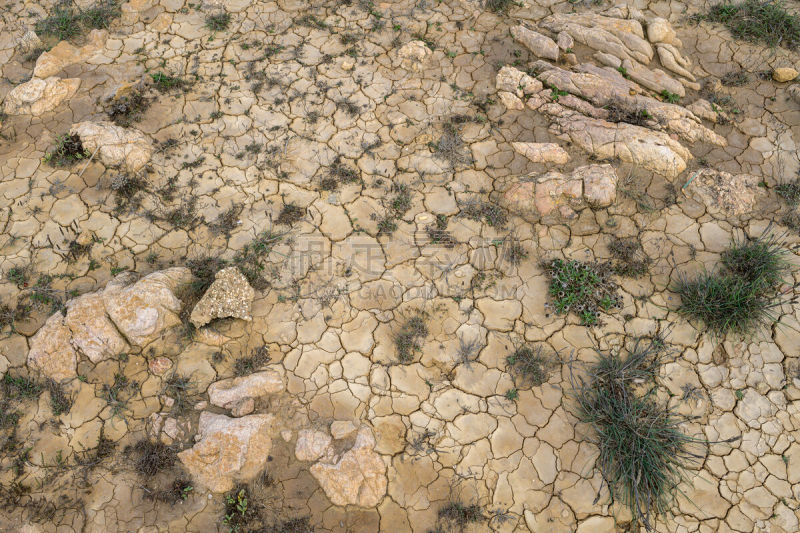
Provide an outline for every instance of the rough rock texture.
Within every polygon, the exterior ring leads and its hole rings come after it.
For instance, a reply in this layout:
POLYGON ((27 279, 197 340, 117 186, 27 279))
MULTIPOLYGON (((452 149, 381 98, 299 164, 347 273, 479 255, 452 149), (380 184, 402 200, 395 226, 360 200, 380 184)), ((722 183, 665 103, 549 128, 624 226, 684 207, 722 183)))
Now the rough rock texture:
POLYGON ((540 163, 566 164, 570 158, 568 153, 556 143, 532 143, 512 142, 511 144, 515 151, 526 157, 533 162, 540 163))
POLYGON ((577 41, 596 50, 608 53, 622 59, 631 59, 645 64, 649 63, 653 56, 653 50, 651 46, 643 37, 643 31, 641 25, 638 21, 615 18, 592 14, 553 14, 539 22, 539 26, 555 33, 566 32, 577 41))
POLYGON ((334 464, 319 462, 313 465, 310 469, 311 474, 316 478, 328 497, 334 505, 357 505, 363 507, 374 507, 381 501, 386 493, 387 487, 386 467, 381 456, 374 451, 375 441, 371 431, 367 428, 362 428, 358 433, 355 443, 351 449, 344 453, 340 459, 334 464))
POLYGON ((407 43, 400 48, 397 53, 398 58, 402 67, 408 70, 414 71, 418 71, 423 68, 425 62, 432 52, 428 46, 423 42, 418 40, 414 40, 407 43))
POLYGON ((73 346, 90 359, 93 363, 97 363, 106 358, 120 354, 129 346, 106 314, 102 291, 99 292, 86 294, 68 302, 66 316, 64 322, 71 332, 71 342, 73 346))
POLYGON ((45 79, 35 78, 16 87, 9 92, 4 101, 3 109, 6 114, 13 115, 29 114, 34 116, 38 116, 55 109, 63 102, 73 97, 76 93, 81 83, 80 79, 61 79, 53 77, 45 79))
POLYGON ((690 177, 691 181, 688 186, 689 191, 697 195, 710 211, 720 213, 729 216, 744 215, 752 210, 758 197, 762 194, 759 184, 760 180, 757 176, 746 174, 733 175, 727 172, 709 168, 705 168, 698 171, 690 177))
POLYGON ((108 35, 107 31, 95 29, 90 32, 87 37, 87 44, 79 48, 71 44, 67 41, 62 41, 48 51, 43 52, 38 58, 35 65, 33 75, 39 78, 46 78, 56 74, 66 67, 70 65, 88 60, 105 45, 108 35))
POLYGON ((232 317, 247 320, 252 320, 250 313, 252 302, 255 296, 255 291, 249 284, 247 280, 237 267, 228 267, 217 272, 215 279, 201 299, 195 306, 190 317, 191 322, 198 328, 204 326, 212 320, 218 318, 232 317))
POLYGON ((572 175, 573 179, 580 179, 583 184, 583 197, 590 206, 598 208, 611 206, 616 198, 617 174, 613 167, 609 164, 601 165, 587 165, 575 169, 572 175))
POLYGON ((619 158, 623 161, 639 165, 643 168, 674 178, 685 170, 687 161, 692 157, 690 152, 667 134, 650 130, 646 128, 626 123, 613 123, 583 116, 573 112, 551 108, 554 114, 550 130, 563 140, 569 140, 600 159, 619 158))
POLYGON ((299 430, 295 448, 295 457, 300 461, 316 461, 321 458, 328 461, 333 460, 333 450, 331 446, 332 441, 332 437, 325 432, 309 429, 299 430))
POLYGON ((651 43, 660 43, 675 44, 677 40, 677 36, 669 21, 663 18, 657 17, 650 21, 647 26, 647 36, 651 43))
POLYGON ((198 442, 191 448, 178 453, 178 457, 194 481, 217 493, 230 491, 235 483, 250 481, 265 467, 272 444, 271 434, 274 422, 274 416, 270 414, 251 415, 240 418, 232 418, 222 415, 203 412, 200 416, 197 438, 198 442))
POLYGON ((798 77, 798 71, 793 68, 789 67, 782 67, 774 69, 772 75, 773 79, 778 82, 787 82, 792 81, 798 77))
POLYGON ((181 308, 181 303, 173 292, 180 286, 191 281, 191 271, 183 267, 176 267, 150 274, 128 286, 122 287, 108 285, 103 294, 104 303, 107 314, 128 341, 138 346, 145 346, 154 340, 166 329, 180 323, 179 313, 181 308))
POLYGON ((275 370, 267 370, 245 376, 218 381, 209 385, 208 391, 210 404, 226 408, 230 408, 244 400, 258 398, 265 395, 279 392, 285 389, 282 374, 275 370))
POLYGON ((70 342, 70 329, 64 325, 64 315, 59 312, 52 315, 31 339, 27 359, 27 363, 29 367, 56 381, 72 378, 76 376, 77 354, 70 342))
POLYGON ((99 148, 98 155, 101 161, 109 167, 121 167, 130 172, 136 172, 143 168, 150 160, 153 150, 152 144, 148 137, 139 131, 118 126, 110 122, 101 121, 99 122, 81 122, 72 126, 69 133, 79 136, 83 145, 89 152, 93 153, 99 148))
POLYGON ((512 36, 527 48, 535 55, 544 59, 557 60, 559 56, 559 48, 555 41, 546 36, 520 25, 511 28, 511 32, 512 36))

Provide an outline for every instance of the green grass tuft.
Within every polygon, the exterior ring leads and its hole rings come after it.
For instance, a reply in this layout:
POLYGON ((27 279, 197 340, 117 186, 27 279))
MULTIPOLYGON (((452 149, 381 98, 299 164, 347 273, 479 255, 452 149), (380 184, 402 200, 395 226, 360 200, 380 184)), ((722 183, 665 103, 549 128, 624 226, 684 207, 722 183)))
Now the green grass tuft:
POLYGON ((90 157, 91 153, 83 147, 81 139, 77 134, 71 135, 64 134, 57 137, 55 147, 45 155, 44 162, 54 167, 68 167, 74 165, 76 162, 90 157))
POLYGON ((231 16, 229 13, 221 12, 206 16, 205 26, 212 31, 223 31, 227 29, 230 24, 231 20, 231 16))
POLYGON ((612 498, 629 507, 634 517, 649 531, 653 530, 655 519, 669 511, 680 491, 679 484, 686 479, 685 470, 703 457, 691 448, 707 441, 685 435, 679 428, 684 419, 656 400, 654 379, 664 355, 663 343, 638 339, 630 350, 605 353, 598 351, 598 360, 588 368, 588 378, 573 379, 574 392, 577 402, 579 419, 591 427, 599 455, 596 463, 608 485, 612 498))
POLYGON ((553 368, 553 358, 544 354, 541 346, 532 347, 527 345, 516 349, 514 353, 510 355, 506 358, 508 372, 514 376, 515 382, 519 379, 519 386, 533 387, 540 386, 548 380, 550 373, 553 368))
POLYGON ((681 274, 673 289, 682 297, 678 312, 686 317, 701 321, 713 335, 722 336, 730 332, 744 336, 748 336, 774 323, 779 318, 775 308, 785 303, 785 297, 779 293, 779 289, 789 277, 791 266, 781 239, 770 234, 769 229, 757 239, 736 240, 722 255, 722 268, 717 271, 706 271, 691 279, 681 274))
POLYGON ((722 3, 712 6, 706 15, 695 16, 696 19, 724 24, 736 38, 752 42, 760 42, 770 46, 779 46, 790 49, 796 49, 800 43, 800 17, 788 12, 781 1, 772 1, 746 0, 740 4, 722 3))
POLYGON ((41 37, 52 37, 60 41, 75 38, 93 29, 107 29, 110 25, 111 21, 120 14, 119 2, 113 0, 96 3, 85 9, 78 9, 69 1, 62 2, 55 6, 49 17, 36 21, 34 28, 36 33, 41 37))

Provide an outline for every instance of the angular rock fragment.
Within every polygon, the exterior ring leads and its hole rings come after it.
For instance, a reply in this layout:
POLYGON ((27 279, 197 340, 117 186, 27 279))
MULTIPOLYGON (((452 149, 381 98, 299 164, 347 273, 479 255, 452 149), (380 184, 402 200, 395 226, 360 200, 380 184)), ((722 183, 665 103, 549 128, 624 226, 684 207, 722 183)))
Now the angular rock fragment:
POLYGON ((227 267, 216 273, 215 280, 209 287, 199 302, 195 305, 190 317, 191 322, 198 328, 203 326, 217 318, 233 317, 249 321, 253 319, 250 314, 252 302, 255 296, 255 292, 244 276, 237 267, 227 267))
POLYGON ((71 344, 85 355, 95 364, 103 360, 121 353, 127 349, 128 345, 106 314, 102 291, 85 294, 67 303, 67 310, 64 322, 71 332, 71 344))
POLYGON ((398 50, 398 58, 402 67, 407 70, 418 71, 422 69, 426 60, 432 53, 430 48, 423 42, 419 40, 415 40, 407 43, 398 50))
POLYGON ((557 144, 553 143, 534 143, 512 142, 512 146, 516 152, 524 156, 533 162, 540 163, 566 164, 570 158, 567 152, 557 144))
POLYGON ((54 75, 61 71, 65 67, 78 62, 84 62, 104 47, 109 33, 105 30, 94 29, 87 35, 87 44, 79 48, 66 41, 61 41, 50 50, 42 53, 38 58, 35 65, 33 75, 38 78, 46 78, 54 75))
POLYGON ((157 338, 167 328, 180 324, 179 312, 182 304, 174 293, 175 289, 191 280, 191 270, 181 267, 176 267, 152 273, 130 285, 122 287, 111 281, 102 295, 107 315, 130 343, 139 346, 145 346, 157 338))
POLYGON ((61 103, 75 95, 81 82, 78 78, 62 79, 50 77, 46 79, 35 78, 16 87, 7 94, 3 106, 4 112, 9 115, 22 115, 27 114, 35 116, 41 115, 58 107, 61 103))
POLYGON ((671 178, 675 177, 685 170, 687 161, 692 157, 690 152, 667 134, 627 123, 613 123, 598 119, 589 118, 554 104, 546 104, 542 109, 549 107, 553 118, 550 129, 558 137, 572 142, 599 159, 610 159, 617 158, 671 178))
POLYGON ((121 167, 130 172, 135 173, 146 165, 150 160, 153 150, 152 142, 140 131, 121 127, 109 122, 102 121, 98 122, 81 122, 72 126, 70 134, 79 136, 83 145, 89 152, 93 153, 97 150, 98 155, 103 164, 110 167, 121 167))
POLYGON ((374 451, 375 441, 371 431, 367 428, 362 428, 358 433, 354 446, 342 455, 340 459, 334 464, 319 462, 310 467, 310 472, 319 483, 332 503, 339 506, 356 505, 363 507, 374 507, 378 505, 386 493, 388 482, 386 474, 386 466, 380 455, 374 451))
POLYGON ((600 165, 588 165, 576 168, 572 174, 573 179, 580 179, 583 184, 583 197, 590 206, 595 207, 609 207, 616 199, 617 174, 613 167, 609 164, 602 164, 600 165))
POLYGON ((315 461, 321 458, 324 458, 329 461, 333 458, 333 450, 331 446, 332 440, 331 436, 324 432, 309 429, 305 429, 298 432, 298 436, 295 449, 295 455, 298 461, 315 461))
POLYGON ((64 314, 57 312, 48 318, 45 323, 30 340, 30 348, 27 358, 27 365, 31 368, 56 381, 72 378, 76 377, 77 354, 70 341, 71 337, 70 330, 64 323, 64 314))
POLYGON ((678 95, 680 97, 685 97, 685 90, 682 84, 659 69, 650 69, 636 62, 628 60, 623 60, 622 66, 630 78, 641 85, 657 93, 660 93, 665 90, 678 95))
POLYGON ((511 28, 511 33, 513 37, 531 51, 536 56, 544 59, 557 60, 559 56, 559 48, 555 41, 546 36, 520 25, 511 28))
POLYGON ((759 184, 760 180, 757 176, 746 174, 733 175, 729 173, 710 168, 704 168, 690 176, 687 188, 695 193, 712 213, 719 213, 725 216, 735 216, 745 214, 752 211, 759 196, 763 194, 759 184))
POLYGON ((200 416, 197 438, 198 442, 191 448, 177 454, 183 465, 197 483, 206 487, 213 492, 220 493, 230 491, 236 483, 249 481, 262 471, 267 462, 272 446, 271 434, 274 423, 274 416, 270 414, 263 414, 232 418, 222 415, 203 412, 200 416))
POLYGON ((210 404, 225 408, 230 408, 248 398, 254 399, 269 394, 280 392, 285 388, 282 375, 274 370, 267 370, 245 376, 221 380, 211 384, 208 389, 210 404))

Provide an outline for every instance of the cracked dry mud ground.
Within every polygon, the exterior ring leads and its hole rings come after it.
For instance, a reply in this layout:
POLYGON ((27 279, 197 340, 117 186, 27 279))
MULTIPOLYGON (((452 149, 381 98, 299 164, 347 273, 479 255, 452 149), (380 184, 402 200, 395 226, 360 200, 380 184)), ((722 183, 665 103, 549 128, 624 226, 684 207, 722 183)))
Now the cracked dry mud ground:
MULTIPOLYGON (((657 396, 685 416, 684 433, 715 442, 690 469, 672 513, 657 520, 657 532, 791 532, 800 529, 800 306, 789 301, 775 310, 779 323, 751 338, 716 337, 676 314, 677 296, 668 289, 680 274, 713 268, 734 237, 784 229, 788 208, 775 190, 800 170, 794 137, 800 134, 800 105, 787 84, 770 80, 772 69, 800 65, 796 52, 736 41, 721 25, 687 19, 711 4, 642 1, 623 6, 533 0, 497 15, 470 1, 130 0, 107 27, 62 43, 29 32, 56 7, 51 2, 6 1, 0 13, 0 99, 5 100, 0 126, 0 299, 3 322, 0 357, 4 388, 0 485, 0 532, 233 531, 240 482, 259 518, 252 531, 427 532, 459 528, 440 512, 453 504, 479 504, 482 516, 463 531, 638 531, 626 506, 609 498, 589 426, 580 423, 570 393, 574 366, 637 336, 664 336, 674 355, 659 372, 657 396), (650 65, 604 70, 619 76, 578 93, 523 77, 526 71, 544 78, 603 66, 593 48, 577 38, 546 62, 513 36, 520 23, 554 38, 552 14, 602 15, 624 24, 670 21, 696 84, 664 68, 655 54, 650 65), (540 262, 555 258, 606 261, 612 237, 637 238, 650 262, 639 278, 617 276, 622 306, 591 328, 549 307, 547 273, 540 262), (634 78, 686 91, 679 104, 664 110, 675 122, 639 117, 611 120, 606 104, 640 96, 653 107, 660 91, 638 85, 634 78), (520 383, 507 358, 522 346, 537 346, 556 360, 541 384, 520 383), (59 135, 74 134, 85 144, 76 163, 60 167, 50 153, 59 135), (163 443, 164 464, 142 465, 144 443, 163 443), (723 85, 719 79, 741 70, 749 74, 742 83, 723 85), (708 175, 736 184, 729 189, 702 185, 708 175), (213 286, 214 274, 224 265, 239 267, 213 286), (106 122, 115 106, 124 118, 116 130, 106 122), (149 105, 126 115, 137 94, 149 105), (653 137, 652 153, 633 144, 645 138, 653 137), (657 67, 669 78, 639 78, 657 67), (202 312, 191 313, 205 292, 202 312), (34 93, 20 100, 19 86, 34 93)), ((800 242, 795 228, 784 237, 789 245, 800 242)))

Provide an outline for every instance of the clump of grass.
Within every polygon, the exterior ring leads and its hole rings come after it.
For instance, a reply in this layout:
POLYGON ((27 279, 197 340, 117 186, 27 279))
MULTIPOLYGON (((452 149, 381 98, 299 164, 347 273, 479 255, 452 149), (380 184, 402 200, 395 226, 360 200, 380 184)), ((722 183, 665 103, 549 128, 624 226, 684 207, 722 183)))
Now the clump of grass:
POLYGON ((102 390, 102 396, 106 401, 112 411, 112 417, 121 414, 125 408, 128 398, 130 390, 134 388, 134 383, 130 381, 124 374, 116 373, 112 385, 104 384, 102 390))
POLYGON ((494 203, 478 201, 472 201, 461 207, 461 215, 472 220, 483 221, 490 226, 500 228, 505 227, 508 222, 508 216, 504 209, 494 203))
POLYGON ((78 161, 91 157, 91 153, 83 147, 80 137, 76 134, 71 135, 65 134, 57 137, 55 145, 53 149, 45 155, 44 161, 54 167, 70 167, 78 161))
POLYGON ((612 269, 609 264, 572 260, 555 259, 542 265, 550 276, 549 294, 551 298, 551 305, 558 314, 567 314, 572 311, 580 318, 583 325, 594 325, 598 324, 600 312, 609 312, 615 308, 621 307, 622 301, 616 284, 611 278, 612 269))
POLYGON ((328 175, 321 180, 320 185, 320 189, 329 191, 338 189, 339 185, 362 182, 359 172, 355 169, 343 163, 340 157, 337 156, 328 170, 328 175))
POLYGON ((150 105, 150 101, 138 90, 133 90, 127 95, 114 100, 108 110, 108 115, 111 121, 116 124, 123 127, 129 127, 133 124, 141 119, 143 114, 150 105))
POLYGON ((282 209, 275 223, 291 226, 302 220, 306 213, 305 209, 291 203, 286 203, 282 209))
POLYGON ((240 357, 234 361, 233 370, 235 376, 245 376, 253 373, 271 361, 271 357, 267 346, 260 346, 252 351, 252 353, 248 356, 240 357))
POLYGON ((672 411, 671 407, 656 400, 654 379, 665 354, 662 343, 640 339, 628 350, 620 349, 606 353, 597 350, 598 360, 587 368, 588 378, 572 379, 580 420, 590 426, 594 435, 592 440, 599 450, 597 465, 607 483, 613 499, 629 507, 633 515, 648 531, 652 531, 658 516, 668 512, 680 491, 679 485, 686 479, 685 470, 704 457, 692 450, 693 445, 708 444, 705 440, 685 435, 679 428, 684 419, 672 411))
POLYGON ((180 78, 168 75, 162 72, 159 72, 150 74, 153 86, 158 92, 165 93, 183 89, 187 85, 186 81, 180 78))
POLYGON ((257 290, 263 290, 270 286, 270 282, 264 275, 267 267, 266 260, 274 247, 282 239, 282 234, 275 233, 267 230, 262 232, 258 235, 239 252, 234 256, 233 264, 237 266, 253 288, 257 290))
POLYGON ((146 439, 138 441, 134 446, 126 448, 126 455, 132 456, 133 462, 134 470, 144 478, 150 478, 163 471, 171 468, 175 465, 177 458, 177 450, 173 447, 165 444, 159 441, 154 442, 146 439))
POLYGON ((232 205, 229 209, 224 212, 213 222, 209 224, 209 227, 214 234, 221 234, 228 238, 230 237, 232 231, 240 225, 239 217, 242 211, 242 207, 239 205, 232 205))
POLYGON ((770 46, 779 46, 795 50, 800 42, 800 17, 789 13, 785 8, 783 2, 770 0, 746 0, 737 4, 723 2, 712 6, 707 14, 696 16, 696 19, 724 24, 736 38, 752 42, 760 42, 770 46))
MULTIPOLYGON (((717 271, 706 271, 691 279, 681 274, 673 289, 682 297, 677 312, 691 319, 700 320, 713 335, 722 336, 729 332, 745 336, 750 335, 774 323, 778 317, 775 309, 786 302, 786 297, 778 292, 788 277, 791 267, 781 238, 770 234, 768 228, 759 238, 736 240, 722 255, 721 268, 717 271)), ((789 301, 794 303, 796 296, 789 301)))
POLYGON ((747 72, 743 70, 735 70, 727 73, 723 75, 720 79, 722 85, 732 87, 737 87, 746 85, 749 82, 750 78, 747 72))
POLYGON ((775 191, 788 203, 793 206, 800 204, 800 178, 796 178, 793 180, 779 184, 775 187, 775 191))
POLYGON ((443 133, 436 143, 431 143, 430 147, 436 157, 447 161, 451 168, 454 169, 462 165, 470 164, 473 161, 471 155, 457 127, 458 121, 451 120, 444 123, 443 128, 443 133))
POLYGON ((545 354, 542 346, 532 346, 526 345, 516 349, 513 353, 506 358, 507 368, 510 374, 514 376, 515 380, 515 384, 519 386, 535 387, 540 386, 548 380, 551 371, 554 367, 554 362, 552 357, 545 354), (516 382, 519 378, 519 383, 516 382))
POLYGON ((665 89, 661 91, 660 95, 663 100, 669 103, 676 104, 680 102, 680 96, 665 89))
POLYGON ((58 40, 68 40, 83 34, 92 29, 107 29, 113 19, 119 15, 120 9, 117 1, 110 0, 99 2, 87 8, 80 10, 75 8, 73 3, 64 1, 54 6, 50 15, 46 18, 36 21, 34 28, 36 33, 41 37, 52 37, 58 40))
POLYGON ((415 354, 421 350, 421 342, 428 334, 428 328, 426 322, 426 317, 424 313, 418 312, 410 317, 404 322, 399 331, 395 334, 394 339, 398 360, 402 363, 408 363, 412 361, 415 354))
POLYGON ((231 14, 224 12, 218 12, 220 13, 211 14, 206 17, 205 24, 208 29, 212 31, 223 31, 227 29, 230 24, 231 20, 231 14))
POLYGON ((652 262, 651 258, 646 255, 639 240, 633 237, 623 238, 612 236, 608 244, 608 248, 611 255, 614 272, 619 275, 627 277, 636 278, 643 276, 646 274, 652 262))
POLYGON ((483 509, 479 504, 466 504, 460 501, 453 501, 438 510, 436 528, 433 532, 442 532, 446 531, 455 532, 464 532, 471 529, 468 528, 472 525, 487 521, 483 509))
POLYGON ((447 217, 444 215, 437 215, 436 220, 434 224, 429 224, 426 228, 426 232, 432 244, 436 244, 444 246, 446 248, 452 248, 455 246, 456 242, 451 233, 447 231, 448 221, 447 217))
POLYGON ((171 410, 174 415, 179 416, 185 414, 190 410, 192 390, 191 387, 191 378, 173 374, 166 382, 164 388, 164 394, 174 400, 171 410))
POLYGON ((404 184, 396 184, 392 186, 393 195, 390 201, 390 207, 396 217, 401 217, 412 207, 412 200, 410 188, 404 184))
POLYGON ((621 107, 615 104, 610 104, 604 107, 609 113, 608 121, 613 122, 622 122, 637 125, 646 125, 647 122, 652 119, 652 115, 645 109, 629 110, 621 107))
POLYGON ((395 232, 399 228, 394 218, 390 216, 385 216, 378 221, 377 227, 379 235, 390 235, 395 232))
POLYGON ((50 395, 50 404, 53 415, 57 416, 68 413, 70 411, 72 404, 72 399, 65 391, 62 385, 51 379, 45 383, 50 395))
POLYGON ((136 175, 122 174, 118 174, 111 179, 110 187, 115 195, 115 212, 120 213, 127 211, 133 211, 141 206, 141 198, 139 193, 147 191, 148 184, 145 179, 136 175))

